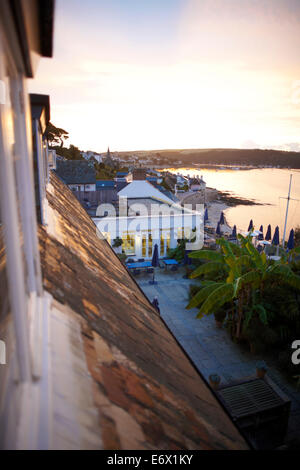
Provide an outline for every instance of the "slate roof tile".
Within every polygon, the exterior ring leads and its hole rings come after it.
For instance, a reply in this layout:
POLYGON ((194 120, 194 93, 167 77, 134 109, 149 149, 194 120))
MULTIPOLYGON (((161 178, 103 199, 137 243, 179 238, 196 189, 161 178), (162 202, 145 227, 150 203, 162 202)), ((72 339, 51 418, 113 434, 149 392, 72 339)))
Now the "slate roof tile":
POLYGON ((49 234, 43 226, 39 230, 41 256, 45 288, 61 303, 66 305, 77 314, 82 326, 82 338, 88 369, 93 381, 93 400, 98 410, 103 446, 108 449, 246 449, 248 446, 209 388, 192 365, 156 311, 120 262, 107 242, 98 238, 94 224, 72 193, 56 175, 51 174, 52 191, 48 193, 49 205, 56 218, 57 236, 49 234))
POLYGON ((96 184, 96 175, 94 166, 92 162, 79 160, 68 160, 62 161, 58 160, 57 162, 56 171, 57 175, 67 184, 96 184))

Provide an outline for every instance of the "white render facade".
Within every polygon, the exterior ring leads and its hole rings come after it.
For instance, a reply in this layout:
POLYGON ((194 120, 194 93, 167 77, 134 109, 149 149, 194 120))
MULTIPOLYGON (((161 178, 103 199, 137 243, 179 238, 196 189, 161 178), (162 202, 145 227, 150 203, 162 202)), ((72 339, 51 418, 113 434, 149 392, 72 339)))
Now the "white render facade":
MULTIPOLYGON (((138 211, 141 215, 134 216, 106 217, 98 217, 92 218, 99 232, 99 236, 103 236, 113 247, 113 241, 118 237, 122 239, 122 250, 128 257, 136 259, 151 259, 155 245, 158 244, 159 256, 162 258, 167 256, 167 253, 170 248, 176 248, 178 239, 186 238, 189 239, 193 237, 192 230, 196 228, 197 237, 197 241, 202 243, 203 225, 203 210, 197 211, 185 210, 179 206, 167 206, 158 204, 154 204, 152 214, 144 215, 142 211, 138 211)), ((136 209, 141 209, 142 204, 136 204, 136 209)), ((115 252, 122 252, 119 248, 115 252)))
MULTIPOLYGON (((192 230, 196 228, 199 243, 202 243, 201 237, 203 224, 204 205, 200 205, 195 212, 190 205, 183 207, 173 201, 146 180, 135 180, 119 192, 119 212, 117 217, 115 208, 109 204, 98 207, 97 216, 93 219, 99 231, 113 247, 113 241, 118 237, 122 239, 122 249, 125 254, 136 259, 142 258, 151 259, 155 245, 157 243, 160 257, 165 257, 170 248, 176 248, 178 239, 185 238, 189 239, 192 235, 192 230)), ((120 252, 121 248, 115 251, 120 252)))

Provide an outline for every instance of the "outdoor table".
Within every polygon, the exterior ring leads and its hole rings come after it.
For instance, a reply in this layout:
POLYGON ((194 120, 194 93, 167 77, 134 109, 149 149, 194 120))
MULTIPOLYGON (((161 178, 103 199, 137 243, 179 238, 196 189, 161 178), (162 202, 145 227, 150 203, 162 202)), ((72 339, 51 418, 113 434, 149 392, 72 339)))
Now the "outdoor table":
POLYGON ((146 261, 142 262, 138 262, 130 263, 126 264, 127 268, 130 269, 147 268, 148 268, 152 266, 151 261, 146 261))
POLYGON ((162 260, 165 265, 166 269, 168 269, 166 268, 170 265, 172 266, 180 264, 174 259, 164 259, 166 260, 162 260))

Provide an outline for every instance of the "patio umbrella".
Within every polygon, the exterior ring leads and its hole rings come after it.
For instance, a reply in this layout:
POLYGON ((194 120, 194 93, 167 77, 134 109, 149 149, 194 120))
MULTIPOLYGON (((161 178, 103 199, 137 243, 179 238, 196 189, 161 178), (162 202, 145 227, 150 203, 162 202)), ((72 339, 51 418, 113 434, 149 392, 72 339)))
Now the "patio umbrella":
POLYGON ((263 240, 264 239, 263 232, 263 225, 261 225, 259 231, 261 232, 258 237, 258 240, 263 240))
POLYGON ((267 230, 266 237, 265 235, 265 240, 271 241, 270 240, 272 239, 271 232, 271 226, 269 223, 267 230))
MULTIPOLYGON (((152 258, 151 262, 151 266, 152 264, 153 268, 155 268, 159 266, 159 261, 158 246, 159 245, 155 244, 152 258)), ((149 282, 152 284, 156 284, 155 277, 155 269, 153 272, 153 277, 152 281, 149 282)))
POLYGON ((251 219, 249 224, 248 231, 249 233, 253 228, 253 220, 251 219))
POLYGON ((221 236, 220 222, 218 222, 216 230, 216 234, 220 236, 221 236))
POLYGON ((232 238, 236 239, 237 235, 237 232, 236 225, 234 225, 231 236, 232 238))
POLYGON ((222 210, 220 217, 219 223, 220 225, 224 225, 225 224, 225 220, 223 211, 222 210))
POLYGON ((291 228, 290 233, 287 245, 287 251, 292 250, 294 247, 294 230, 292 229, 291 228))
POLYGON ((159 314, 160 312, 160 311, 158 299, 157 297, 154 297, 153 302, 152 300, 152 304, 157 311, 158 311, 159 314))
POLYGON ((280 227, 276 226, 274 234, 272 241, 272 244, 276 246, 280 245, 279 244, 279 228, 280 227))
POLYGON ((209 219, 208 214, 208 210, 206 207, 204 215, 204 223, 208 221, 209 219))

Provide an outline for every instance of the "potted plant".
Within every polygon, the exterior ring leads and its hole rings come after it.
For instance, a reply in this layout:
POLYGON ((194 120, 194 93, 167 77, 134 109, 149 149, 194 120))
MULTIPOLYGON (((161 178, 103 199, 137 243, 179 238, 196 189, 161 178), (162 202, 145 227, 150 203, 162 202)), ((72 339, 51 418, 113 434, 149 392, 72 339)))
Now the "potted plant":
POLYGON ((119 254, 122 253, 122 248, 121 248, 123 241, 120 237, 116 237, 116 240, 115 238, 112 245, 113 247, 115 252, 119 254))
POLYGON ((210 385, 214 390, 218 389, 219 385, 220 385, 221 379, 219 375, 217 374, 211 374, 209 377, 209 381, 210 385))
POLYGON ((267 371, 267 367, 264 361, 258 361, 256 365, 256 374, 258 378, 264 378, 265 375, 267 371))

